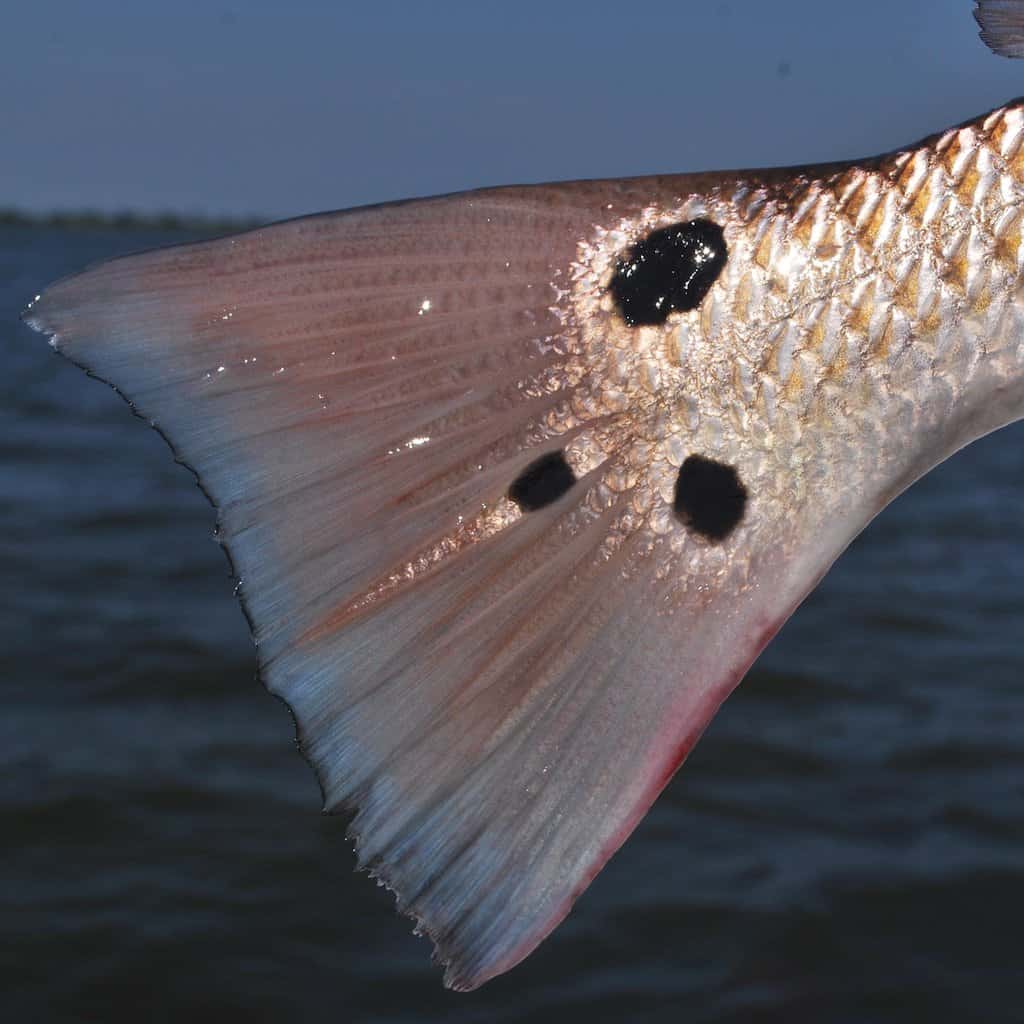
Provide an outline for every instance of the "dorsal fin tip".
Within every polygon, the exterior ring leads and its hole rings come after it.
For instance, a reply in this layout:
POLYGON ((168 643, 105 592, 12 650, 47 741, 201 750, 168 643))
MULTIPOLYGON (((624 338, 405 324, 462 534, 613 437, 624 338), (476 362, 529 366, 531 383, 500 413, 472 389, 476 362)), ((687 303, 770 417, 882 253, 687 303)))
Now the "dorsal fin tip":
POLYGON ((1024 58, 1024 0, 975 0, 974 16, 980 28, 980 38, 992 51, 998 55, 1010 58, 1024 58))

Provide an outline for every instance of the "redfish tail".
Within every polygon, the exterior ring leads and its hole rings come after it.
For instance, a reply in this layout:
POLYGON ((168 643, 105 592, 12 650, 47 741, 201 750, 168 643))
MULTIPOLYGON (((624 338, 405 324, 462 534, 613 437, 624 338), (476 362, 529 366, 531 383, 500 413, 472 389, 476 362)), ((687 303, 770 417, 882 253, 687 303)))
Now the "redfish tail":
POLYGON ((253 631, 262 679, 294 712, 300 746, 318 774, 326 810, 350 809, 359 862, 395 892, 399 906, 433 939, 450 987, 470 990, 521 960, 549 933, 645 813, 722 701, 819 573, 788 574, 768 551, 743 585, 693 591, 681 604, 674 585, 688 565, 669 539, 640 529, 628 446, 615 444, 615 403, 599 405, 588 388, 568 294, 578 247, 610 205, 635 214, 649 192, 620 183, 595 183, 476 193, 306 218, 227 238, 114 260, 53 285, 24 314, 64 354, 119 390, 167 439, 212 499, 253 631))

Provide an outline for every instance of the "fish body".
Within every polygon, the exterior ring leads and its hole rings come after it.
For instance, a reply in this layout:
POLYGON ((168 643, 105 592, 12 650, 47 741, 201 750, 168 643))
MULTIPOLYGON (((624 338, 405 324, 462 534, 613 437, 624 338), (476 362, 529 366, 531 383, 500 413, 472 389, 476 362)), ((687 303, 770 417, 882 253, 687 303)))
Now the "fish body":
POLYGON ((1024 201, 1024 103, 1019 101, 909 148, 873 160, 808 168, 642 178, 488 190, 305 218, 226 238, 112 261, 50 287, 24 315, 62 352, 120 390, 167 438, 213 500, 254 634, 263 681, 293 709, 301 747, 317 771, 327 810, 349 810, 360 863, 385 883, 436 946, 450 986, 470 989, 519 962, 552 930, 646 811, 752 661, 852 539, 895 495, 962 445, 1024 415, 1024 301, 1021 290, 1024 201))

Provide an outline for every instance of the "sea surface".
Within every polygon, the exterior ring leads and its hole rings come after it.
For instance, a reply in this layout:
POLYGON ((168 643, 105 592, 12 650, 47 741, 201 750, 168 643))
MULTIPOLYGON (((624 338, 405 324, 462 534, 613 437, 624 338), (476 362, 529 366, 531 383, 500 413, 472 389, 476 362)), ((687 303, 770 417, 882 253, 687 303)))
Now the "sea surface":
POLYGON ((323 817, 313 774, 295 749, 289 713, 256 681, 254 654, 223 555, 212 537, 214 512, 162 441, 106 386, 88 378, 17 321, 21 308, 49 281, 103 257, 185 239, 184 233, 0 227, 0 1019, 7 1021, 471 1022, 680 1021, 694 1023, 1024 1022, 1024 430, 1019 424, 979 442, 932 473, 889 508, 853 546, 770 646, 637 831, 579 902, 571 917, 521 967, 470 995, 444 991, 426 940, 416 939, 385 891, 355 872, 342 818, 323 817))

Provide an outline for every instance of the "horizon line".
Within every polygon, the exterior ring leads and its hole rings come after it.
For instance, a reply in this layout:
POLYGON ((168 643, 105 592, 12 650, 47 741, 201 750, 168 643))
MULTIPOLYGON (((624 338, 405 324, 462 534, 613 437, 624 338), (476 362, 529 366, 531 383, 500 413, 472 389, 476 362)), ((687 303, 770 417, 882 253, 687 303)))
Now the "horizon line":
POLYGON ((269 216, 220 216, 166 211, 146 213, 130 210, 110 212, 87 208, 38 212, 19 209, 15 207, 0 207, 0 227, 47 227, 67 229, 84 229, 111 228, 119 230, 195 231, 230 232, 248 229, 269 223, 276 218, 269 216))

